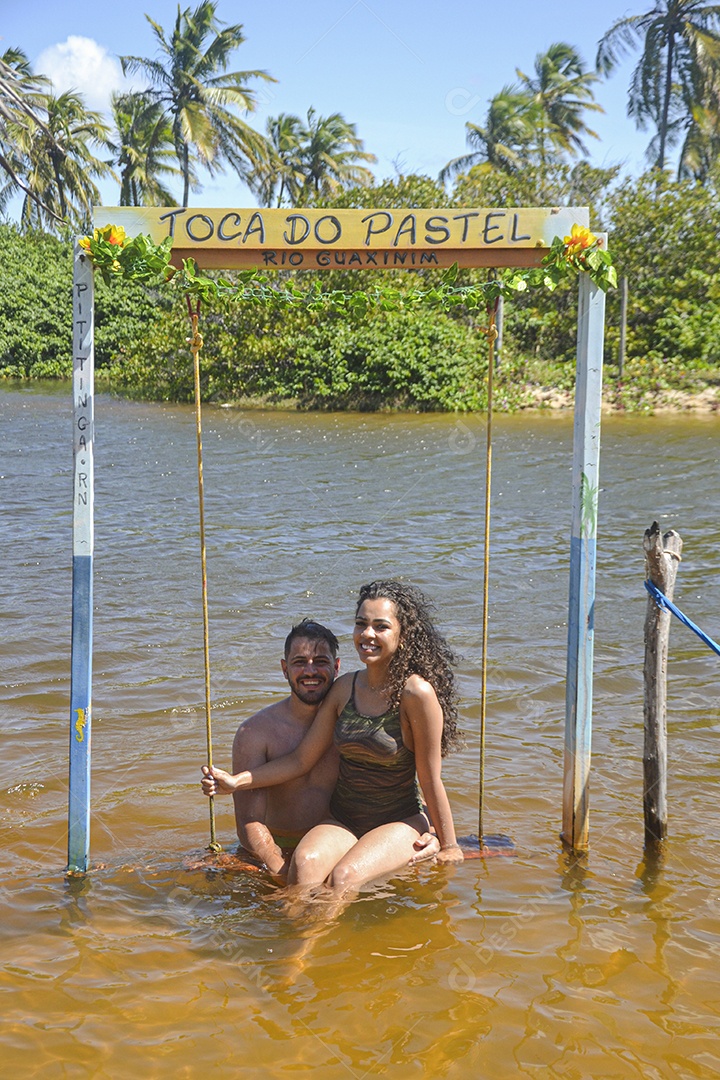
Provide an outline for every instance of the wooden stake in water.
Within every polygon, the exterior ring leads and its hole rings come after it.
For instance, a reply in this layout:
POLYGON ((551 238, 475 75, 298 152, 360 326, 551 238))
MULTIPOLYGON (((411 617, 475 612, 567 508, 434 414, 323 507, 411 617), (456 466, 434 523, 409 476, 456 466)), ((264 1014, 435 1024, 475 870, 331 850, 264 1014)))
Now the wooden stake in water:
POLYGON ((73 547, 72 570, 72 620, 69 767, 68 844, 68 874, 84 874, 88 869, 90 821, 90 763, 92 672, 94 500, 93 432, 94 428, 94 287, 92 263, 76 242, 74 252, 73 298, 73 547))
MULTIPOLYGON (((659 844, 667 836, 667 731, 666 716, 667 694, 667 662, 671 613, 666 609, 660 607, 652 596, 648 596, 645 625, 644 696, 643 804, 646 847, 651 848, 659 844)), ((661 535, 657 520, 645 533, 643 541, 647 578, 671 601, 683 544, 681 537, 673 529, 661 535)))
MULTIPOLYGON (((212 767, 212 737, 210 683, 209 634, 206 546, 205 539, 204 490, 202 454, 202 433, 199 353, 204 342, 198 330, 199 312, 199 300, 196 311, 192 310, 190 299, 187 296, 188 310, 190 315, 192 328, 192 337, 188 339, 193 357, 197 446, 197 460, 201 559, 205 691, 206 737, 207 765, 212 767)), ((209 850, 219 852, 223 849, 216 839, 214 805, 214 796, 209 798, 210 836, 209 850)))

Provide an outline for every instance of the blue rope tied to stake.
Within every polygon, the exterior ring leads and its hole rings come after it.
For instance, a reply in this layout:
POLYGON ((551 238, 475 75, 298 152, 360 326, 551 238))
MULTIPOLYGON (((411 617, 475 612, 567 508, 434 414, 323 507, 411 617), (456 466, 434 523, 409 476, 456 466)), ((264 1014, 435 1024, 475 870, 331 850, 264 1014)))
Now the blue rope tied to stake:
POLYGON ((664 608, 673 614, 685 625, 691 630, 713 651, 720 656, 720 646, 706 634, 669 600, 662 591, 655 586, 651 581, 647 580, 643 583, 647 591, 653 598, 660 608, 664 608))

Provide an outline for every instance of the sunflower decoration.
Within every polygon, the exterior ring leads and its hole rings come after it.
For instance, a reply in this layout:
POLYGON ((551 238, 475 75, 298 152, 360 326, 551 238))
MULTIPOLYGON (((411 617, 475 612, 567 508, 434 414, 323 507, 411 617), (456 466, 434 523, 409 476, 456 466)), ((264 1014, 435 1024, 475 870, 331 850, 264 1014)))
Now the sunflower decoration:
POLYGON ((542 264, 543 284, 552 291, 563 280, 584 273, 604 292, 617 286, 617 271, 610 254, 605 248, 603 237, 597 236, 586 226, 574 224, 569 235, 555 238, 542 264))
POLYGON ((576 258, 581 257, 583 252, 592 247, 599 245, 598 238, 586 227, 575 224, 572 227, 570 236, 564 236, 565 256, 569 262, 576 258))
POLYGON ((150 237, 142 235, 129 239, 122 226, 110 224, 100 228, 95 228, 92 235, 81 237, 78 242, 80 247, 91 259, 95 267, 101 274, 107 284, 115 277, 120 277, 150 285, 161 284, 169 279, 174 271, 170 264, 172 240, 169 236, 159 245, 153 243, 150 237))

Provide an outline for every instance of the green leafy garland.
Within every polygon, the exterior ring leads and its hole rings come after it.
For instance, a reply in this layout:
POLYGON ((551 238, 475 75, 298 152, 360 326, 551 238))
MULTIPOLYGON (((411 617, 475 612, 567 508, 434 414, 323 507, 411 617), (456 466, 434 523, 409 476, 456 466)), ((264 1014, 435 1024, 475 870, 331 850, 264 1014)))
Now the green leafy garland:
POLYGON ((471 285, 457 285, 458 264, 446 269, 433 287, 401 290, 390 285, 364 290, 325 290, 317 279, 308 290, 291 283, 279 283, 268 274, 258 270, 238 271, 236 281, 202 275, 194 259, 185 259, 180 270, 170 265, 172 238, 168 237, 157 245, 145 233, 128 240, 122 227, 109 225, 78 241, 106 282, 118 277, 152 287, 163 287, 207 303, 220 300, 235 300, 284 308, 302 306, 311 311, 340 310, 361 318, 372 308, 393 311, 421 305, 448 310, 459 305, 472 309, 493 308, 499 296, 508 297, 531 288, 543 287, 552 291, 563 281, 585 272, 602 291, 617 285, 617 271, 601 240, 583 226, 573 225, 570 236, 554 239, 540 267, 505 271, 487 281, 471 285))

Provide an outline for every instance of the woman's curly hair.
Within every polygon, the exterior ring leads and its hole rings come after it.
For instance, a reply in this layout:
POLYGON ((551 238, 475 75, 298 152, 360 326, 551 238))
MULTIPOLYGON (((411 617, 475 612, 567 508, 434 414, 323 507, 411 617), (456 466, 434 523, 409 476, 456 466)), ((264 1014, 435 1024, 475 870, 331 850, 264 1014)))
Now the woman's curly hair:
POLYGON ((394 604, 400 625, 400 646, 391 660, 388 671, 388 689, 393 706, 398 704, 407 679, 416 673, 429 682, 435 691, 442 709, 444 723, 441 741, 441 752, 443 756, 463 745, 462 733, 457 727, 458 711, 453 669, 459 659, 433 624, 431 616, 431 601, 416 587, 394 580, 379 580, 360 587, 356 615, 364 600, 387 599, 394 604))

